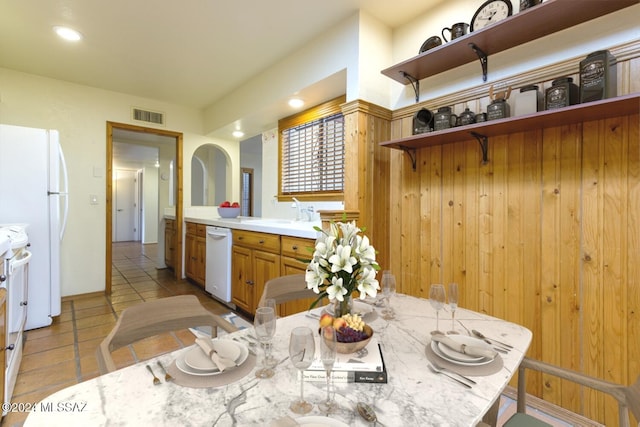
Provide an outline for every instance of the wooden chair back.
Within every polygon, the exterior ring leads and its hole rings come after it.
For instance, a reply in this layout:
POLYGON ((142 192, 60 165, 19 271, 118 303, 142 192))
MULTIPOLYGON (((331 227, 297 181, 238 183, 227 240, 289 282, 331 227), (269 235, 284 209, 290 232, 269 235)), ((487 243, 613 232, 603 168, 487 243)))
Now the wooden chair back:
POLYGON ((230 333, 239 330, 235 326, 221 317, 210 312, 203 307, 195 295, 181 295, 148 301, 125 309, 121 314, 116 324, 110 333, 101 343, 96 351, 96 355, 101 373, 111 372, 117 369, 111 355, 112 351, 149 337, 172 331, 201 326, 212 326, 212 337, 217 337, 218 327, 230 333))
POLYGON ((258 307, 263 305, 266 299, 274 299, 276 304, 280 304, 300 299, 317 298, 318 296, 313 290, 306 287, 305 274, 295 274, 277 277, 266 282, 258 307))
MULTIPOLYGON (((630 427, 629 412, 630 410, 636 419, 640 422, 640 375, 633 385, 627 387, 606 381, 571 370, 566 369, 543 362, 525 357, 522 362, 519 368, 517 399, 517 416, 519 416, 518 423, 522 424, 522 417, 531 417, 525 414, 526 402, 526 369, 530 369, 558 377, 599 391, 608 394, 617 400, 619 411, 619 427, 630 427)), ((503 426, 510 426, 509 419, 503 426)))

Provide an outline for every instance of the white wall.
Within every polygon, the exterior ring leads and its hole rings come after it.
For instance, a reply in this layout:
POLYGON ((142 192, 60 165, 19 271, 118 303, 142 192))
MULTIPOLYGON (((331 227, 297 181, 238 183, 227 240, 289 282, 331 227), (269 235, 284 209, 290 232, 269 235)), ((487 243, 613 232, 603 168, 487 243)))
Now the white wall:
MULTIPOLYGON (((205 110, 205 131, 210 132, 232 123, 240 118, 248 116, 269 106, 276 100, 284 99, 294 93, 347 68, 348 74, 357 70, 358 54, 358 15, 354 15, 333 28, 329 29, 320 37, 310 42, 303 48, 262 72, 255 78, 247 81, 239 88, 226 96, 205 110)), ((358 94, 357 86, 347 84, 347 100, 354 100, 358 94)))
MULTIPOLYGON (((143 170, 143 186, 144 190, 143 199, 143 230, 141 238, 144 244, 158 243, 159 228, 159 200, 158 196, 159 180, 159 168, 152 166, 145 166, 143 170)), ((160 234, 164 237, 164 233, 160 234)))
MULTIPOLYGON (((62 295, 73 295, 104 290, 105 282, 106 214, 105 210, 106 128, 106 121, 137 124, 130 120, 130 106, 144 107, 153 110, 166 112, 167 129, 184 133, 184 152, 189 160, 195 148, 204 143, 217 143, 229 152, 233 163, 238 164, 238 151, 234 144, 224 141, 215 141, 202 135, 202 111, 148 99, 68 83, 0 68, 0 123, 32 127, 57 129, 60 133, 60 141, 66 157, 70 180, 69 221, 62 245, 62 295), (98 195, 99 205, 91 205, 88 198, 92 194, 98 195)), ((190 201, 190 181, 185 179, 184 191, 186 207, 190 201)), ((190 176, 190 162, 185 162, 184 177, 190 176)))

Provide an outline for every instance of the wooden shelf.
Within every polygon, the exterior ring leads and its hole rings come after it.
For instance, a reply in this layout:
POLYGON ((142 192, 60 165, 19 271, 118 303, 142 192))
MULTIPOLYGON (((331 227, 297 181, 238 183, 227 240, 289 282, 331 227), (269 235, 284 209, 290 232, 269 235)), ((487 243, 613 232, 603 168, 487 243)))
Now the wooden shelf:
POLYGON ((473 133, 488 137, 551 127, 578 123, 595 120, 635 114, 640 111, 640 93, 634 93, 629 95, 588 103, 575 105, 559 109, 549 110, 523 116, 513 117, 452 128, 444 130, 420 134, 380 143, 381 146, 405 150, 447 144, 475 138, 473 133))
POLYGON ((585 0, 581 1, 569 0, 547 0, 541 4, 523 11, 493 25, 458 38, 384 70, 383 74, 405 85, 410 83, 404 73, 419 81, 425 78, 471 62, 478 61, 478 56, 469 46, 472 42, 488 56, 596 18, 639 3, 639 0, 585 0))

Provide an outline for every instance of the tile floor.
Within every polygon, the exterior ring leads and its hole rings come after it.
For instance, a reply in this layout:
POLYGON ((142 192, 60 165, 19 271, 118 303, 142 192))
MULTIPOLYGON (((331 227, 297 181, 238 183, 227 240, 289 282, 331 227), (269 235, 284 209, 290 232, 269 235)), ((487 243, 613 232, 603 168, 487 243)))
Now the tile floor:
MULTIPOLYGON (((112 295, 108 297, 100 293, 63 298, 62 312, 49 327, 27 331, 22 361, 11 402, 36 402, 58 390, 99 375, 95 352, 98 345, 114 326, 118 315, 127 307, 145 301, 180 294, 195 294, 205 307, 217 314, 229 313, 229 308, 212 299, 199 287, 187 281, 174 279, 172 270, 156 270, 156 245, 143 245, 133 242, 113 244, 112 295)), ((193 335, 186 330, 142 341, 131 348, 124 348, 112 353, 116 364, 122 366, 193 344, 193 335)), ((27 414, 23 413, 9 413, 2 420, 2 427, 21 426, 27 414)))
MULTIPOLYGON (((55 318, 51 326, 26 332, 23 358, 17 379, 12 402, 17 403, 36 402, 58 390, 99 375, 95 353, 98 344, 112 329, 119 314, 127 307, 145 301, 180 294, 195 294, 206 308, 217 314, 224 314, 231 310, 207 295, 200 287, 184 280, 175 280, 172 270, 156 270, 156 245, 143 245, 133 242, 113 244, 112 295, 108 297, 100 293, 64 298, 61 315, 55 318)), ((113 356, 117 365, 123 366, 193 344, 194 336, 186 330, 152 338, 114 352, 113 356)), ((27 413, 8 413, 1 422, 2 427, 21 427, 27 413)), ((514 411, 515 403, 503 395, 499 425, 508 417, 509 412, 514 411)), ((566 422, 546 418, 555 426, 567 426, 566 422)))

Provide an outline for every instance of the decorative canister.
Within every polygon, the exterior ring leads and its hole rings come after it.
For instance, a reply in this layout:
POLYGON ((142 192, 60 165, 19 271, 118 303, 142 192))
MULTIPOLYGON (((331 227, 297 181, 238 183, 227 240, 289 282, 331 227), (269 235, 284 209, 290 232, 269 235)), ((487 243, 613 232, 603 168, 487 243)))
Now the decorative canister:
POLYGON ((607 50, 602 50, 589 54, 580 64, 580 103, 595 101, 617 96, 616 95, 617 75, 616 58, 607 50))
POLYGON ((447 106, 448 107, 440 107, 434 116, 434 130, 442 130, 450 128, 455 126, 457 118, 457 116, 451 112, 451 108, 447 106))
POLYGON ((433 131, 432 130, 433 118, 433 113, 429 110, 425 108, 421 108, 414 116, 413 121, 413 133, 414 135, 433 131))
POLYGON ((464 112, 462 112, 458 118, 459 124, 462 125, 466 125, 471 124, 475 122, 475 115, 469 108, 465 108, 464 112))
POLYGON ((536 113, 542 105, 542 95, 537 86, 535 85, 530 85, 521 88, 518 95, 515 100, 514 112, 514 116, 519 116, 536 113))
POLYGON ((487 116, 485 112, 482 112, 475 115, 475 121, 476 123, 485 122, 487 121, 487 116))
POLYGON ((508 104, 505 99, 494 99, 487 107, 487 120, 489 121, 509 117, 510 112, 510 108, 508 104))
POLYGON ((542 3, 542 0, 520 0, 520 12, 527 9, 539 4, 542 3))
POLYGON ((561 108, 578 103, 579 89, 577 85, 573 83, 573 79, 570 77, 565 77, 554 80, 552 86, 546 90, 545 103, 545 110, 561 108))

